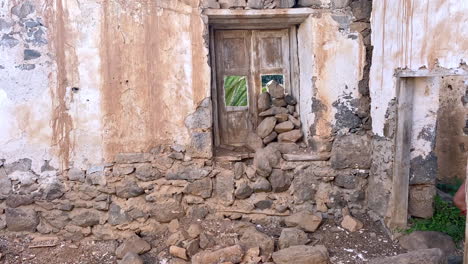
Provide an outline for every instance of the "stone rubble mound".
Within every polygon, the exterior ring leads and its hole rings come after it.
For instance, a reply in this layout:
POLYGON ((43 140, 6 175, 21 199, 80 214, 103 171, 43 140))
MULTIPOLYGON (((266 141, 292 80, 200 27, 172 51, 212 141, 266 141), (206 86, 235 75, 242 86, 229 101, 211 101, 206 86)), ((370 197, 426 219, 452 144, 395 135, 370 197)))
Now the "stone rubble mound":
POLYGON ((263 144, 267 145, 273 142, 282 142, 295 143, 299 141, 303 136, 299 114, 296 108, 297 101, 290 94, 285 94, 285 90, 283 86, 272 79, 267 85, 268 91, 262 92, 259 96, 257 104, 260 121, 256 131, 257 135, 262 139, 263 144))

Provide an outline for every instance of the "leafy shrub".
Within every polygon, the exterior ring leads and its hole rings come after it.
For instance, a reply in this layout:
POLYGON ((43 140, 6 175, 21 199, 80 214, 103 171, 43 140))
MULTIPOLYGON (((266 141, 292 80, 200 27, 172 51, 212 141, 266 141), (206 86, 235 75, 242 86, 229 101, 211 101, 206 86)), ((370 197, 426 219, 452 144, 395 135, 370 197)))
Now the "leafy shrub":
POLYGON ((437 195, 435 198, 435 209, 433 217, 429 219, 418 219, 414 218, 411 220, 412 224, 410 228, 405 231, 408 233, 415 231, 436 231, 445 233, 449 235, 457 242, 463 240, 465 235, 465 216, 460 215, 460 210, 453 205, 452 203, 444 201, 437 195))

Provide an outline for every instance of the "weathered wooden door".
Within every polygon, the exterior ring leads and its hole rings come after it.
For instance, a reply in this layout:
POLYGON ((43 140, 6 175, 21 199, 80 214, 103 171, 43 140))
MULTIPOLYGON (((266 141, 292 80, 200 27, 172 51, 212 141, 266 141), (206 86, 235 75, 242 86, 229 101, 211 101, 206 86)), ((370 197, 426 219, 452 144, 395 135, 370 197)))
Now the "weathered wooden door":
POLYGON ((289 29, 285 30, 216 30, 214 36, 215 43, 217 102, 218 115, 217 130, 218 145, 225 146, 236 146, 240 147, 245 145, 249 132, 255 130, 258 122, 257 101, 258 96, 262 89, 262 75, 281 74, 284 78, 284 84, 288 92, 290 82, 289 47, 289 29))

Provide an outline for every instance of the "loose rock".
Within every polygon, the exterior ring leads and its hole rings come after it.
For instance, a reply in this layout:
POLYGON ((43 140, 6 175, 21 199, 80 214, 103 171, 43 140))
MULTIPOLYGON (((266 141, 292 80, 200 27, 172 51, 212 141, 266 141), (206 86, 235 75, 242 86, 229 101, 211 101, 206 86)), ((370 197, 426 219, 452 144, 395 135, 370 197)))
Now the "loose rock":
MULTIPOLYGON (((271 100, 270 95, 268 92, 264 92, 259 95, 257 106, 259 112, 262 112, 268 110, 271 106, 271 100)), ((251 2, 250 0, 249 3, 251 2)))
POLYGON ((239 243, 242 247, 243 249, 247 250, 251 248, 260 247, 261 252, 259 253, 263 256, 267 257, 267 258, 273 253, 274 249, 274 241, 272 238, 265 234, 258 231, 254 228, 250 228, 244 232, 239 241, 239 243))
POLYGON ((264 138, 271 134, 273 130, 275 127, 276 122, 276 118, 274 117, 267 117, 258 125, 257 130, 257 134, 262 138, 264 138))
POLYGON ((203 251, 193 256, 192 260, 192 264, 216 264, 226 262, 238 263, 241 262, 243 255, 243 249, 238 245, 225 248, 214 251, 203 251))
POLYGON ((354 232, 359 230, 363 227, 363 223, 357 219, 349 215, 345 215, 341 223, 341 226, 351 232, 354 232))
POLYGON ((90 227, 99 224, 100 216, 99 212, 95 210, 89 209, 83 209, 79 208, 74 210, 73 210, 70 215, 73 224, 74 224, 81 227, 90 227))
POLYGON ((289 113, 288 109, 283 107, 273 107, 265 111, 260 113, 259 115, 260 117, 273 116, 280 114, 285 114, 289 113))
POLYGON ((408 253, 386 258, 382 259, 375 259, 368 262, 371 264, 418 264, 424 263, 425 264, 443 264, 447 263, 446 257, 441 249, 422 249, 424 250, 413 251, 408 253))
POLYGON ((171 246, 169 249, 170 254, 176 257, 186 260, 188 260, 187 254, 185 249, 180 247, 175 246, 171 246))
POLYGON ((269 180, 271 184, 273 192, 283 192, 289 189, 289 188, 291 184, 291 178, 280 169, 273 169, 271 174, 269 178, 269 180))
POLYGON ((290 121, 285 121, 275 126, 275 128, 274 128, 276 132, 281 134, 282 133, 290 131, 294 129, 294 126, 292 122, 290 121))
POLYGON ((5 211, 6 215, 5 217, 7 229, 11 231, 19 232, 24 231, 34 232, 39 223, 38 217, 36 213, 33 209, 11 208, 7 208, 5 211))
POLYGON ((253 192, 252 188, 245 182, 241 182, 237 188, 236 189, 235 193, 235 197, 239 199, 246 199, 246 198, 250 197, 253 192))
POLYGON ((301 211, 285 218, 285 222, 286 226, 291 227, 296 227, 296 226, 307 232, 313 232, 318 228, 322 221, 322 217, 321 214, 314 214, 309 212, 303 211, 301 211))
POLYGON ((278 83, 274 80, 273 80, 268 83, 267 84, 267 88, 272 98, 284 98, 285 94, 285 91, 283 86, 278 83))
POLYGON ((281 233, 278 244, 280 249, 284 249, 292 246, 301 245, 305 245, 308 241, 307 234, 303 231, 299 229, 295 228, 284 228, 281 233))
POLYGON ((116 250, 116 256, 120 259, 124 257, 127 253, 131 252, 137 254, 142 254, 148 252, 151 248, 150 244, 141 238, 137 236, 132 236, 132 237, 123 242, 116 250))
POLYGON ((287 106, 287 104, 285 100, 283 99, 278 99, 274 98, 273 100, 272 98, 272 105, 278 107, 282 107, 287 106))
POLYGON ((261 137, 255 133, 249 131, 246 142, 246 146, 250 149, 254 151, 263 147, 263 141, 261 137))
POLYGON ((288 132, 283 133, 278 136, 278 141, 281 142, 290 142, 294 143, 298 141, 303 135, 301 130, 296 129, 288 132))
POLYGON ((270 192, 272 188, 270 182, 266 179, 262 177, 258 177, 254 183, 252 184, 252 188, 254 192, 270 192))
POLYGON ((273 141, 277 138, 278 134, 274 131, 273 132, 263 139, 263 143, 266 144, 267 144, 273 141))
POLYGON ((138 184, 134 181, 126 181, 116 186, 116 195, 121 198, 127 198, 136 197, 144 193, 144 189, 138 186, 138 184))
POLYGON ((286 95, 284 99, 288 105, 296 105, 297 103, 297 102, 294 98, 294 97, 290 95, 286 95))
POLYGON ((410 234, 403 236, 399 238, 399 244, 405 249, 411 251, 423 249, 439 248, 447 255, 453 254, 455 252, 456 248, 455 244, 453 240, 450 236, 440 232, 432 231, 415 231, 410 234))
POLYGON ((329 256, 328 251, 325 247, 321 245, 315 246, 308 246, 301 245, 297 246, 293 246, 273 253, 273 259, 276 264, 328 264, 329 256))
POLYGON ((128 252, 118 264, 144 264, 144 262, 143 260, 139 255, 132 252, 128 252))
POLYGON ((197 224, 191 224, 188 229, 187 232, 189 236, 189 237, 194 238, 198 238, 202 231, 202 229, 201 225, 197 224))

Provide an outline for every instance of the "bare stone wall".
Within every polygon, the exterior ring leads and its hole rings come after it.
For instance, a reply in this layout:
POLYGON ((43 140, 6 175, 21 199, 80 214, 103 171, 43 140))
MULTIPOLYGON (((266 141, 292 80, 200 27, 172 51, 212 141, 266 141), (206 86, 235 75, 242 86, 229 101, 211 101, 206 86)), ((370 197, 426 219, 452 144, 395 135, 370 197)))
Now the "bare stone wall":
POLYGON ((466 176, 466 172, 467 150, 468 146, 467 137, 464 131, 466 126, 467 110, 466 106, 467 102, 466 96, 468 85, 464 77, 448 76, 444 78, 440 93, 440 104, 437 116, 437 124, 435 144, 435 154, 437 157, 438 172, 437 179, 444 183, 453 183, 464 180, 466 176))

